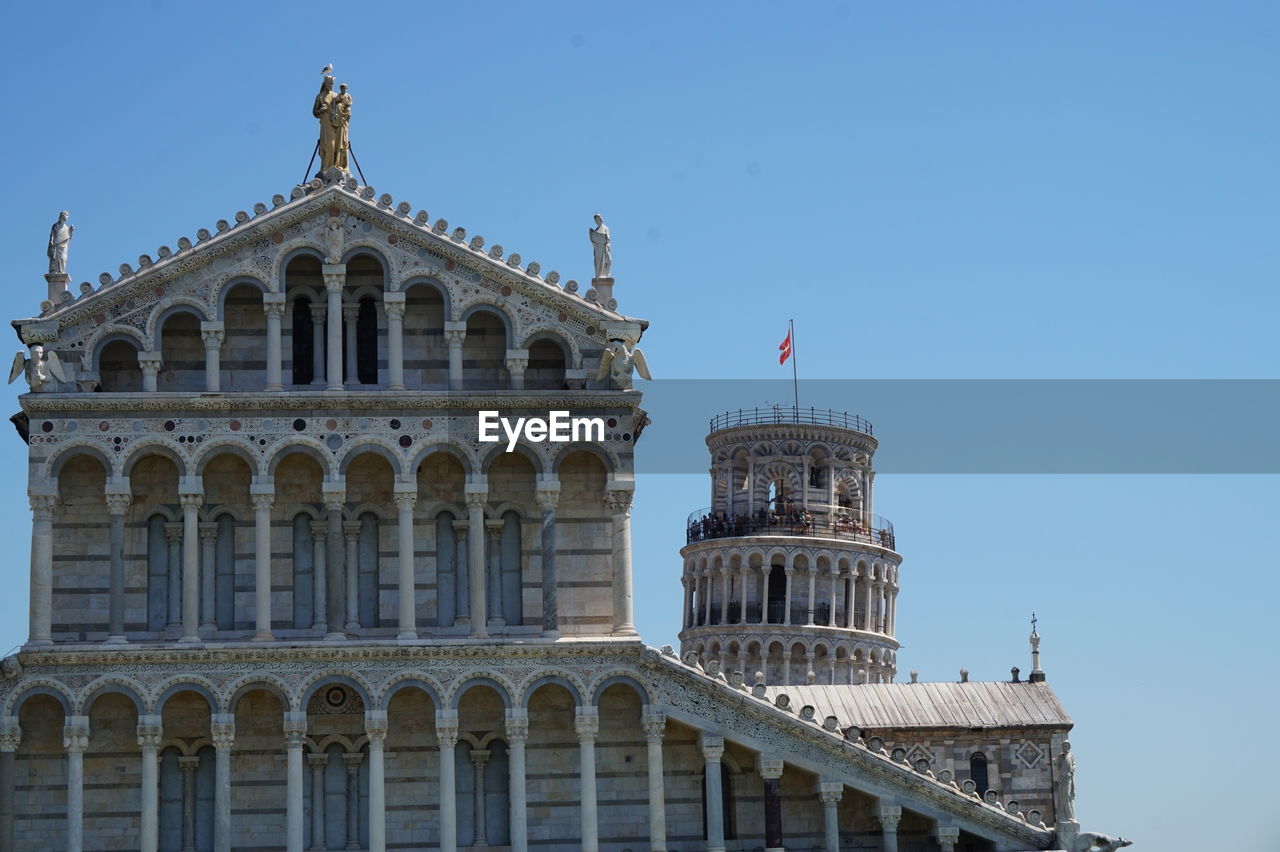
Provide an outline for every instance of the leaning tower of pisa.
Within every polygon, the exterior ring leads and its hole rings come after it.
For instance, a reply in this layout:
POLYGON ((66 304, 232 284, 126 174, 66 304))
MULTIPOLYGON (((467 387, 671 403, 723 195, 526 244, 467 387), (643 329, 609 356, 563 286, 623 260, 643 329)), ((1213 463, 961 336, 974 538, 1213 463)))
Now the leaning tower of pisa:
POLYGON ((895 620, 900 561, 892 525, 873 512, 873 456, 877 446, 870 423, 855 415, 830 410, 771 408, 730 411, 712 418, 706 441, 711 455, 711 505, 689 515, 686 546, 682 549, 684 600, 681 640, 682 656, 696 655, 704 666, 717 667, 731 679, 754 683, 762 673, 766 685, 890 683, 896 672, 895 620))

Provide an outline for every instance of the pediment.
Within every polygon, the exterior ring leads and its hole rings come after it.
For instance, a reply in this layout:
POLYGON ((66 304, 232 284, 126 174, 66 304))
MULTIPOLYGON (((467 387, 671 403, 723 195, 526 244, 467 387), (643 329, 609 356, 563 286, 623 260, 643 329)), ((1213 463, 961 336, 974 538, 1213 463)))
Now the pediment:
POLYGON ((343 257, 374 255, 385 269, 385 292, 393 292, 422 278, 447 291, 454 321, 475 305, 498 306, 509 319, 513 341, 525 340, 543 330, 554 330, 569 342, 579 363, 583 352, 601 349, 612 332, 636 339, 648 323, 618 314, 615 302, 600 305, 595 291, 578 285, 504 250, 439 219, 431 223, 425 210, 413 214, 411 205, 361 185, 348 176, 336 173, 294 189, 290 198, 275 195, 270 206, 262 202, 217 224, 214 230, 200 229, 195 240, 180 239, 176 250, 165 247, 138 258, 137 265, 121 264, 117 277, 104 273, 96 286, 86 282, 63 294, 56 304, 45 302, 39 316, 13 322, 25 343, 41 343, 75 359, 109 337, 132 337, 140 351, 158 351, 158 325, 169 311, 184 309, 208 323, 222 322, 223 298, 229 286, 248 282, 277 299, 284 295, 284 267, 298 253, 324 258, 326 224, 332 216, 341 222, 343 257))

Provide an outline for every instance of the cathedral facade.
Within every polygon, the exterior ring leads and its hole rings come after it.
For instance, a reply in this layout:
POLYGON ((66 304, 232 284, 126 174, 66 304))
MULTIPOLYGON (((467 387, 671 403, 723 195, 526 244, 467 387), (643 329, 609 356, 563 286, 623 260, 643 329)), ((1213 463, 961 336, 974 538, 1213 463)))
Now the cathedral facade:
POLYGON ((597 274, 586 289, 361 183, 336 161, 307 183, 72 291, 63 244, 38 314, 13 323, 30 354, 18 364, 31 386, 14 421, 26 441, 32 525, 29 641, 3 664, 0 701, 0 850, 319 850, 348 849, 671 850, 1105 850, 1107 839, 1079 833, 1073 810, 1074 765, 1064 741, 1072 724, 1037 667, 1026 681, 929 684, 898 681, 895 617, 902 561, 891 524, 872 512, 874 436, 861 418, 815 412, 733 412, 711 422, 712 506, 691 516, 684 551, 681 649, 647 647, 633 628, 630 508, 638 437, 646 418, 630 379, 646 322, 619 313, 608 269, 608 230, 594 232, 597 274), (563 412, 586 426, 567 440, 485 441, 478 420, 488 410, 513 420, 563 412))

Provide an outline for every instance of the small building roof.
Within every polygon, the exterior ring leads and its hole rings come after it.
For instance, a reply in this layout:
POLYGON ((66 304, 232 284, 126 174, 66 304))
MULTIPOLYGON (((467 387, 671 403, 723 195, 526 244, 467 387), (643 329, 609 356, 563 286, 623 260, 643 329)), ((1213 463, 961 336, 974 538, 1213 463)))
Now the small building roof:
POLYGON ((861 728, 985 728, 1037 726, 1069 729, 1074 724, 1046 682, 924 682, 914 683, 839 685, 799 685, 766 687, 766 696, 773 702, 780 693, 789 696, 793 709, 812 704, 819 721, 827 716, 835 716, 841 726, 856 725, 861 728))

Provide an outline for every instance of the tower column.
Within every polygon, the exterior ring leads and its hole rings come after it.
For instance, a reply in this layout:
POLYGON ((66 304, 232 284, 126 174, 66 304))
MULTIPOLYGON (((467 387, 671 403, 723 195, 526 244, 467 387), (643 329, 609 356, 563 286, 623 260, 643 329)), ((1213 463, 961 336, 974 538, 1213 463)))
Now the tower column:
POLYGON ((488 536, 487 565, 487 587, 488 595, 487 614, 487 625, 490 630, 500 633, 505 626, 501 569, 501 546, 500 539, 503 523, 500 519, 490 519, 485 522, 488 536))
POLYGON ((319 852, 326 849, 325 840, 325 808, 324 775, 328 762, 328 755, 322 752, 308 754, 307 760, 310 767, 312 780, 311 815, 312 852, 319 852))
POLYGON ((342 758, 345 766, 347 778, 347 791, 345 799, 347 808, 346 833, 345 849, 356 850, 360 849, 359 834, 360 810, 359 805, 359 768, 363 760, 363 753, 345 753, 342 758))
POLYGON ((780 781, 783 770, 783 759, 762 754, 759 760, 758 770, 763 780, 764 792, 763 802, 764 806, 764 844, 767 852, 784 852, 780 781))
POLYGON ((342 296, 346 278, 346 264, 326 264, 321 268, 326 291, 326 332, 327 366, 326 371, 327 389, 331 391, 341 391, 343 387, 342 338, 342 296))
POLYGON ((456 815, 455 752, 458 736, 458 723, 456 711, 437 711, 435 719, 436 727, 436 735, 439 747, 439 793, 438 816, 440 827, 440 852, 457 852, 456 829, 456 815))
POLYGON ((205 365, 206 393, 220 393, 220 350, 225 338, 223 322, 201 322, 200 327, 205 353, 205 365))
POLYGON ((742 567, 740 571, 740 601, 739 624, 748 624, 748 584, 750 573, 748 567, 742 567))
POLYGON ((540 478, 537 484, 536 499, 541 512, 541 552, 543 635, 551 637, 558 636, 558 587, 556 544, 556 514, 560 492, 560 483, 555 479, 545 480, 540 478))
POLYGON ((707 852, 723 852, 725 847, 724 828, 723 797, 721 773, 721 760, 724 750, 724 741, 722 737, 708 735, 703 733, 700 744, 705 763, 705 772, 707 845, 707 852))
POLYGON ((665 794, 664 785, 663 738, 667 718, 661 713, 647 713, 642 716, 642 726, 645 732, 647 744, 649 819, 650 852, 666 852, 665 794))
POLYGON ((935 830, 935 835, 940 848, 940 852, 954 852, 955 846, 958 842, 960 829, 956 826, 946 826, 938 825, 935 830))
POLYGON ((324 633, 327 629, 327 619, 326 610, 328 597, 326 559, 328 529, 326 521, 313 521, 310 526, 313 542, 313 630, 324 633))
POLYGON ((810 626, 815 625, 815 608, 816 582, 817 574, 815 568, 816 566, 811 563, 807 568, 806 572, 808 576, 808 593, 806 615, 806 624, 810 626))
POLYGON ((825 624, 833 627, 837 626, 837 614, 838 584, 839 574, 836 565, 832 564, 830 571, 830 584, 829 607, 827 618, 825 624))
POLYGON ((325 383, 325 340, 326 336, 325 325, 325 304, 311 304, 313 354, 312 352, 312 366, 313 374, 311 385, 320 385, 325 383))
POLYGON ((455 609, 454 626, 466 626, 470 624, 469 583, 469 559, 467 548, 469 538, 468 521, 462 520, 454 520, 453 525, 455 539, 454 578, 455 609))
POLYGON ((199 510, 203 503, 202 485, 199 477, 187 477, 180 485, 179 497, 183 513, 182 621, 182 642, 194 642, 199 640, 200 545, 199 536, 199 510))
POLYGON ((200 601, 201 622, 199 630, 202 637, 211 637, 216 630, 215 596, 216 592, 216 545, 218 526, 216 522, 204 522, 199 524, 199 533, 201 550, 200 601))
POLYGON ((345 304, 342 309, 342 315, 346 332, 345 364, 346 368, 345 387, 359 386, 358 363, 357 323, 359 310, 359 303, 345 304))
POLYGON ((722 566, 722 584, 721 614, 720 624, 729 624, 729 615, 731 591, 731 585, 732 571, 726 566, 722 566))
POLYGON ((322 482, 322 495, 325 509, 326 541, 325 569, 327 598, 326 603, 327 639, 340 639, 344 637, 346 585, 345 576, 345 550, 343 538, 343 513, 345 505, 345 483, 341 481, 322 482))
POLYGON ((398 582, 397 608, 399 619, 399 639, 413 639, 417 637, 416 626, 416 598, 414 544, 414 509, 417 497, 417 482, 404 483, 396 482, 394 498, 398 511, 398 582))
POLYGON ((487 827, 485 783, 484 771, 491 754, 488 750, 477 749, 473 748, 470 752, 470 758, 473 768, 473 797, 474 847, 484 847, 488 845, 487 836, 487 827))
POLYGON ((862 580, 864 599, 864 608, 862 630, 869 632, 872 630, 872 603, 873 583, 870 565, 864 571, 862 580))
POLYGON ((271 512, 274 502, 274 483, 251 484, 250 490, 255 512, 255 629, 254 640, 269 640, 273 638, 271 626, 271 575, 270 552, 271 512))
POLYGON ((599 728, 599 719, 595 707, 578 707, 575 719, 575 729, 578 736, 580 756, 580 785, 582 852, 598 852, 597 801, 597 791, 595 767, 595 741, 599 728))
POLYGON ((818 793, 824 809, 824 832, 826 852, 840 852, 838 812, 837 807, 843 793, 843 782, 825 780, 820 781, 818 793))
POLYGON ((281 327, 286 297, 284 293, 267 293, 262 296, 267 327, 266 391, 282 391, 282 334, 281 327))
POLYGON ((185 755, 179 757, 178 761, 182 777, 182 852, 195 852, 195 776, 199 763, 199 756, 185 755))
POLYGON ((614 620, 613 631, 615 635, 636 636, 633 611, 632 566, 630 520, 630 511, 634 489, 634 481, 610 480, 606 485, 608 496, 607 500, 612 516, 612 553, 614 620))
POLYGON ((89 716, 68 716, 65 721, 63 743, 67 753, 67 781, 66 836, 68 852, 82 852, 83 846, 83 755, 89 744, 89 716))
POLYGON ((141 773, 139 849, 143 852, 158 852, 158 751, 162 736, 161 717, 157 715, 144 715, 139 717, 136 730, 138 743, 141 750, 141 773))
POLYGON ((231 752, 234 740, 234 713, 216 714, 212 715, 211 736, 215 749, 215 792, 214 815, 214 852, 231 852, 231 809, 230 805, 231 785, 231 752))
POLYGON ((361 526, 360 521, 345 521, 342 526, 346 547, 345 571, 346 593, 346 629, 349 633, 360 628, 359 604, 359 538, 361 526))
POLYGON ((403 292, 383 293, 382 303, 387 325, 388 355, 388 390, 405 390, 403 348, 403 320, 406 304, 406 298, 403 292))
POLYGON ((509 812, 511 852, 528 852, 527 823, 526 760, 525 748, 528 736, 529 722, 526 710, 506 710, 505 729, 509 752, 509 812))
POLYGON ((175 638, 181 627, 182 611, 183 566, 182 561, 182 544, 183 524, 178 522, 164 524, 167 546, 167 612, 166 633, 175 638))
POLYGON ((307 724, 305 712, 286 711, 283 725, 287 755, 286 768, 286 852, 303 852, 303 747, 307 724))
POLYGON ((786 586, 785 593, 783 625, 791 625, 792 593, 794 569, 791 565, 787 565, 784 569, 786 586))
POLYGON ((482 477, 477 477, 465 484, 465 494, 468 510, 468 540, 467 544, 469 597, 471 636, 479 638, 487 636, 485 556, 484 534, 485 530, 485 510, 488 492, 487 480, 482 477))
POLYGON ((886 804, 882 802, 878 807, 877 816, 881 826, 883 835, 883 852, 898 852, 898 845, 897 828, 901 818, 902 808, 895 804, 886 804))
POLYGON ((466 333, 466 322, 446 321, 444 325, 444 336, 448 346, 448 382, 450 390, 463 390, 463 368, 462 351, 463 343, 466 333))
POLYGON ((387 710, 370 710, 365 713, 365 727, 368 738, 370 766, 369 777, 369 852, 385 852, 386 847, 385 790, 385 773, 384 750, 385 739, 388 729, 387 710))
POLYGON ((138 362, 143 375, 143 392, 152 393, 157 392, 157 382, 158 374, 162 366, 161 352, 145 352, 138 353, 138 362))
POLYGON ((110 564, 108 612, 108 642, 126 642, 124 624, 124 605, 125 567, 123 555, 125 536, 125 516, 131 504, 131 494, 128 482, 110 481, 107 485, 106 500, 110 518, 109 541, 109 554, 110 564))
POLYGON ((684 597, 684 603, 682 619, 684 627, 687 628, 694 626, 693 607, 693 596, 692 584, 687 567, 681 579, 684 597))
POLYGON ((712 609, 713 605, 712 584, 712 576, 708 567, 699 572, 699 582, 703 595, 700 608, 702 612, 702 624, 707 625, 712 624, 712 609))
POLYGON ((847 580, 847 584, 846 607, 844 625, 845 629, 853 629, 855 626, 855 617, 858 583, 857 579, 856 568, 851 568, 847 580))
POLYGON ((514 390, 524 389, 524 382, 528 361, 528 350, 506 350, 505 364, 510 379, 509 387, 514 390))

